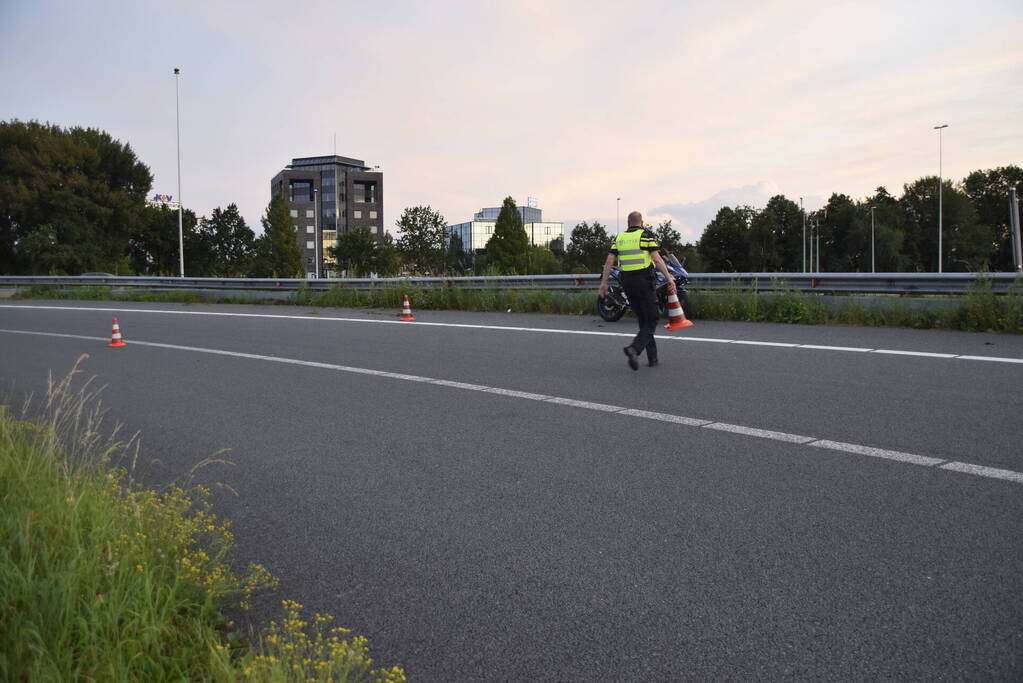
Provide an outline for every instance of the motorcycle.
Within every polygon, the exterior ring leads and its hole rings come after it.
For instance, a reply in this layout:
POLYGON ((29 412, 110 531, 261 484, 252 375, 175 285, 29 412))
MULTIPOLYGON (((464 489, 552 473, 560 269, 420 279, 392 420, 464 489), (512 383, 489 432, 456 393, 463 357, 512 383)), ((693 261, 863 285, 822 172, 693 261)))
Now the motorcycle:
MULTIPOLYGON (((608 281, 608 294, 602 297, 598 295, 597 302, 597 313, 605 321, 614 322, 620 319, 629 307, 628 298, 620 281, 620 269, 615 267, 610 270, 608 281)), ((662 252, 665 263, 674 280, 679 301, 686 316, 690 317, 689 298, 688 293, 685 288, 688 282, 688 273, 685 269, 686 258, 680 263, 674 255, 668 252, 662 252)), ((666 314, 668 305, 667 281, 661 272, 655 269, 657 283, 655 288, 660 315, 666 314)))

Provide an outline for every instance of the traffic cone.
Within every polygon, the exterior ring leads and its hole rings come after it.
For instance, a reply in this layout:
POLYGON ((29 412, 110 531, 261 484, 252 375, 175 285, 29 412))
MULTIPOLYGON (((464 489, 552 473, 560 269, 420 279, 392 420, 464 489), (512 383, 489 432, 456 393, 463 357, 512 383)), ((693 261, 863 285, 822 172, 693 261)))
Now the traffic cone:
POLYGON ((108 347, 122 347, 127 345, 122 338, 117 318, 114 316, 112 326, 112 337, 111 341, 108 345, 108 347))
POLYGON ((412 315, 408 296, 404 295, 403 305, 402 312, 401 321, 415 321, 415 319, 412 315))
POLYGON ((676 330, 686 328, 694 325, 694 323, 686 318, 685 314, 676 293, 670 293, 668 299, 668 311, 669 319, 668 323, 664 328, 668 330, 676 330))

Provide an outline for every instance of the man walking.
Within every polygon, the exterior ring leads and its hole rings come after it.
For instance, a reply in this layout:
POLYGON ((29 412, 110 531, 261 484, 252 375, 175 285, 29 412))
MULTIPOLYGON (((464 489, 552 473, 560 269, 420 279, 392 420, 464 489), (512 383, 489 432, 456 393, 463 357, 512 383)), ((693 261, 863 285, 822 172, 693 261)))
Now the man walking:
POLYGON ((628 215, 628 231, 617 234, 604 265, 599 290, 600 297, 608 294, 608 277, 616 259, 621 270, 620 281, 638 321, 639 330, 632 343, 623 349, 629 366, 632 370, 638 370, 638 355, 646 350, 648 366, 658 365, 658 358, 654 332, 659 315, 655 292, 656 278, 654 266, 666 277, 669 295, 677 293, 674 280, 660 254, 655 235, 643 227, 643 219, 640 212, 634 211, 628 215))

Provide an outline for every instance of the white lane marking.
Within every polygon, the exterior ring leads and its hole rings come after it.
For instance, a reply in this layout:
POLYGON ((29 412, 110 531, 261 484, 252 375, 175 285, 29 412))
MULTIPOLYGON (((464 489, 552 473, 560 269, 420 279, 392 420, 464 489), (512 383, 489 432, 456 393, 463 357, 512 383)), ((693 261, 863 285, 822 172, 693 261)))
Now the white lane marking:
MULTIPOLYGON (((189 311, 158 309, 139 309, 92 307, 40 306, 0 304, 0 308, 40 310, 80 311, 207 316, 343 322, 408 325, 413 324, 395 319, 373 319, 319 316, 200 311, 189 311)), ((969 360, 1023 364, 1023 358, 1012 358, 894 350, 775 342, 679 336, 656 335, 658 341, 688 342, 686 341, 832 351, 859 352, 932 358, 969 360)), ((416 321, 414 325, 418 326, 489 330, 506 332, 513 331, 591 336, 633 337, 635 333, 559 329, 549 328, 416 321)))
MULTIPOLYGON (((739 434, 756 438, 770 439, 876 457, 927 467, 939 466, 943 470, 979 475, 1023 484, 1023 473, 961 462, 948 462, 939 458, 882 449, 744 426, 626 408, 605 404, 517 391, 454 381, 304 360, 215 349, 134 340, 128 345, 146 346, 281 363, 440 385, 449 387, 541 401, 585 409, 664 421, 739 434)), ((79 335, 21 330, 0 329, 0 333, 66 338, 103 342, 108 338, 79 335)))
POLYGON ((1023 484, 1023 473, 1008 470, 953 461, 944 464, 939 467, 942 469, 1010 481, 1023 484))
POLYGON ((823 345, 799 344, 798 348, 821 350, 848 351, 849 352, 871 352, 872 349, 864 347, 848 347, 823 345))
POLYGON ((590 402, 567 398, 559 397, 551 397, 546 400, 547 402, 587 409, 599 411, 612 412, 620 412, 624 410, 623 407, 599 403, 590 402))
POLYGON ((882 349, 874 349, 873 353, 894 355, 913 356, 936 358, 943 358, 948 359, 957 357, 957 354, 936 353, 928 352, 907 351, 882 349))
POLYGON ((704 428, 741 434, 755 437, 802 444, 817 440, 816 437, 809 437, 798 435, 731 424, 718 422, 706 424, 701 426, 704 428))
POLYGON ((495 388, 492 387, 485 390, 489 393, 493 393, 506 396, 534 400, 545 401, 553 397, 548 396, 548 395, 526 392, 507 389, 495 388))
POLYGON ((770 346, 779 347, 787 347, 789 348, 798 346, 798 344, 792 343, 771 342, 763 341, 736 340, 731 343, 742 345, 770 346))
POLYGON ((713 421, 668 414, 635 409, 621 410, 621 414, 650 419, 698 427, 709 424, 713 421))
POLYGON ((946 462, 942 459, 897 451, 876 448, 855 444, 825 440, 819 440, 806 444, 810 446, 892 460, 925 466, 934 466, 946 462))
POLYGON ((962 360, 990 361, 994 362, 1017 363, 1023 363, 1023 358, 992 357, 969 355, 961 355, 956 358, 962 360))

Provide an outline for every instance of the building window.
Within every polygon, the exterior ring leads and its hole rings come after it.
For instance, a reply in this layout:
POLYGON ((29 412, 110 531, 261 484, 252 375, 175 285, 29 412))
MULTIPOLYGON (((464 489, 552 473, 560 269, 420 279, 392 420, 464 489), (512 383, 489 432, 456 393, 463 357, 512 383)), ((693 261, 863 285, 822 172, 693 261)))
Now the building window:
POLYGON ((378 211, 370 211, 369 214, 369 218, 371 219, 375 219, 378 217, 377 212, 378 211))
POLYGON ((306 244, 306 248, 311 250, 315 249, 315 242, 313 241, 307 241, 306 244))
POLYGON ((376 190, 376 181, 366 181, 364 182, 357 182, 353 183, 354 193, 354 197, 353 201, 357 203, 377 203, 376 190))
POLYGON ((314 210, 308 209, 306 211, 306 218, 312 218, 316 215, 315 214, 314 210))
POLYGON ((291 202, 304 201, 312 201, 312 181, 308 180, 290 180, 291 198, 291 202))
POLYGON ((315 229, 314 226, 310 225, 308 226, 307 227, 307 234, 313 234, 315 229))
POLYGON ((356 219, 361 219, 362 217, 362 211, 358 210, 357 210, 353 212, 353 217, 356 219))
POLYGON ((298 216, 298 210, 296 209, 290 209, 290 214, 292 218, 297 218, 298 216))

